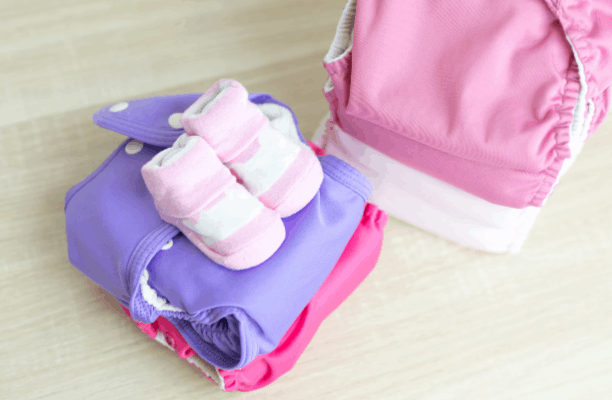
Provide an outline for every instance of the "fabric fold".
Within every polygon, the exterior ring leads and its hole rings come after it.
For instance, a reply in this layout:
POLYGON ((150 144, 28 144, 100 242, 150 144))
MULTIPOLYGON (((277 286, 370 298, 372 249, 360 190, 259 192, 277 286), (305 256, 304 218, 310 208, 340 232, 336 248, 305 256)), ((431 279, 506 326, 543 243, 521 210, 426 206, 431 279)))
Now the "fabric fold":
MULTIPOLYGON (((149 325, 134 321, 140 329, 150 337, 159 341, 160 332, 165 344, 176 352, 178 356, 199 368, 207 378, 217 384, 223 391, 253 391, 269 385, 291 370, 315 334, 324 319, 332 313, 361 283, 376 265, 382 247, 383 231, 388 219, 387 215, 375 205, 367 203, 360 222, 335 266, 324 282, 284 335, 274 350, 266 354, 259 355, 245 367, 235 370, 223 370, 204 363, 186 343, 180 334, 168 320, 161 317, 149 325)), ((321 149, 311 144, 317 154, 322 155, 321 149)), ((129 317, 129 312, 124 306, 124 310, 129 317)))

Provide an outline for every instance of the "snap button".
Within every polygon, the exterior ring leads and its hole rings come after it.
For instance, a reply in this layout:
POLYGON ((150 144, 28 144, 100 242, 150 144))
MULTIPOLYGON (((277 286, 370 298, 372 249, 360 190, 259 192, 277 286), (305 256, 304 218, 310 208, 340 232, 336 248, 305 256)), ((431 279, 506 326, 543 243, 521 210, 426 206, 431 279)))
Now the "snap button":
POLYGON ((122 111, 128 108, 129 105, 128 102, 122 102, 116 104, 111 107, 110 107, 109 111, 114 113, 122 111))
POLYGON ((164 250, 170 249, 173 245, 173 241, 171 238, 170 241, 165 244, 161 249, 164 250))
POLYGON ((182 129, 182 124, 181 126, 180 118, 182 117, 182 113, 173 113, 168 119, 168 123, 172 128, 177 129, 182 129))
POLYGON ((143 146, 143 143, 138 141, 133 140, 126 145, 125 148, 126 153, 131 155, 137 153, 142 150, 143 146))

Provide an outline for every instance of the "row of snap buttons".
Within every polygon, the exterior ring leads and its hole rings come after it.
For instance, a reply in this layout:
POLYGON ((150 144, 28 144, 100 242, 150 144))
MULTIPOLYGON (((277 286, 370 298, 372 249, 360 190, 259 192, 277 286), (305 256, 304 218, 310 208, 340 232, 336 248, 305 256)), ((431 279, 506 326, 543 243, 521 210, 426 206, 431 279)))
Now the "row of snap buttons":
MULTIPOLYGON (((143 147, 143 143, 139 141, 131 140, 125 147, 126 153, 132 155, 137 153, 141 151, 143 147)), ((168 119, 168 123, 172 128, 177 129, 182 129, 182 124, 181 126, 180 119, 183 113, 173 113, 168 119)), ((114 113, 122 111, 129 107, 129 102, 122 102, 114 105, 109 108, 109 111, 114 113)), ((173 241, 171 238, 162 248, 162 250, 166 250, 170 249, 173 245, 173 241)))

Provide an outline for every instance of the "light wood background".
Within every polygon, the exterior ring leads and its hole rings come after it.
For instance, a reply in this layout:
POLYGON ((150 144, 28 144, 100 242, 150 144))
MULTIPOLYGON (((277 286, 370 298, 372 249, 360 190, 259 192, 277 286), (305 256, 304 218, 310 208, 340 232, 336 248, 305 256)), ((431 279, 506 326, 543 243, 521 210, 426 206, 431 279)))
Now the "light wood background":
POLYGON ((294 369, 274 384, 255 393, 223 393, 197 371, 139 331, 125 316, 115 301, 70 265, 66 253, 63 205, 65 191, 91 173, 125 137, 96 127, 91 120, 92 113, 106 105, 146 96, 204 91, 219 78, 230 77, 242 81, 250 91, 266 91, 293 106, 306 137, 310 138, 328 107, 320 92, 326 77, 321 61, 331 43, 345 0, 257 0, 216 1, 136 0, 117 2, 101 0, 29 1, 0 1, 0 399, 370 399, 569 400, 612 399, 612 124, 610 119, 590 140, 541 213, 522 252, 517 255, 492 255, 465 248, 392 219, 386 228, 384 246, 378 266, 360 288, 323 325, 294 369))

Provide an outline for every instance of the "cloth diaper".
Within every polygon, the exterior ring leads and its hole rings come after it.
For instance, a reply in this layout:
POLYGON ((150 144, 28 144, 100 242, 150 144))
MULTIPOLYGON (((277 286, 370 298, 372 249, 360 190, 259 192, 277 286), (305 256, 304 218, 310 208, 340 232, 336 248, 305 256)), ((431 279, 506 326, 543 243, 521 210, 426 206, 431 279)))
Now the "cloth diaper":
MULTIPOLYGON (((98 124, 129 137, 91 175, 68 191, 65 202, 67 243, 69 260, 78 269, 129 309, 132 317, 139 322, 152 323, 162 316, 172 323, 186 341, 200 357, 216 367, 228 370, 243 368, 259 355, 271 352, 329 275, 361 220, 366 200, 371 195, 372 185, 360 172, 332 155, 318 156, 324 175, 322 183, 314 197, 302 210, 282 220, 286 233, 285 240, 273 255, 257 267, 236 271, 220 266, 203 253, 174 226, 162 220, 141 174, 142 167, 159 153, 171 146, 185 131, 175 124, 175 115, 183 112, 201 96, 200 93, 135 100, 104 108, 93 117, 98 124)), ((251 103, 288 110, 270 112, 271 115, 283 115, 291 109, 267 94, 250 94, 251 103)), ((304 142, 297 128, 297 122, 294 115, 293 131, 299 141, 304 142)))
POLYGON ((612 12, 607 1, 543 0, 449 2, 440 7, 426 0, 407 2, 396 0, 349 0, 344 10, 333 43, 323 62, 329 76, 323 90, 330 106, 329 138, 321 142, 329 153, 339 156, 376 179, 373 201, 392 214, 426 229, 471 246, 490 251, 518 251, 538 213, 563 174, 573 163, 586 140, 603 121, 609 109, 612 73, 612 12))

